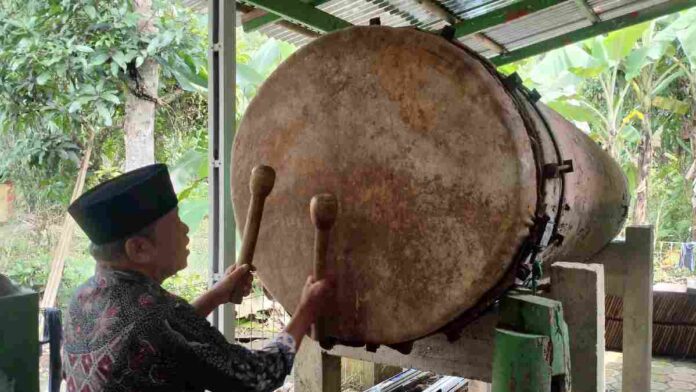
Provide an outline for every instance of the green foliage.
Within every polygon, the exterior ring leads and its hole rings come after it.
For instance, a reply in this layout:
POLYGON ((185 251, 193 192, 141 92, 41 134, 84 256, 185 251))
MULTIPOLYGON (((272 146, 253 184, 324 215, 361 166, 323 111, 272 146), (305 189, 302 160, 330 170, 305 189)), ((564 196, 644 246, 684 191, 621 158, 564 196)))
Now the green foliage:
POLYGON ((45 285, 48 277, 48 273, 49 259, 45 257, 40 258, 20 259, 15 263, 11 264, 6 272, 8 277, 20 286, 36 290, 42 289, 45 285))
POLYGON ((266 39, 258 33, 246 34, 241 33, 241 28, 237 35, 236 77, 237 87, 236 98, 237 96, 237 120, 239 121, 251 100, 263 82, 279 64, 292 54, 295 49, 293 45, 273 39, 266 39))
POLYGON ((680 14, 664 17, 561 48, 517 64, 508 65, 502 72, 518 71, 528 87, 538 89, 545 103, 585 130, 617 160, 623 168, 629 183, 629 187, 634 196, 639 184, 638 160, 643 143, 649 136, 654 151, 648 199, 648 215, 650 222, 656 225, 658 240, 688 241, 692 228, 692 209, 691 202, 693 183, 684 177, 694 158, 692 147, 681 136, 690 117, 696 115, 696 100, 691 97, 696 91, 696 62, 689 61, 696 58, 696 38, 696 13, 695 9, 680 14))
POLYGON ((691 207, 690 203, 691 191, 690 183, 683 176, 684 169, 678 157, 671 154, 665 154, 664 161, 654 169, 652 175, 653 179, 650 190, 650 198, 652 207, 649 212, 650 221, 655 225, 656 237, 664 241, 685 242, 690 240, 691 218, 691 207))
POLYGON ((170 173, 174 187, 180 201, 179 206, 179 215, 183 222, 189 226, 190 230, 197 230, 208 213, 207 186, 206 182, 208 174, 208 156, 207 151, 200 149, 186 152, 172 168, 170 173))
MULTIPOLYGON (((154 1, 152 21, 157 32, 140 33, 136 27, 140 16, 133 11, 130 0, 0 0, 0 140, 0 175, 18 184, 21 197, 31 199, 39 183, 65 183, 70 190, 45 198, 45 204, 67 204, 76 172, 75 168, 89 135, 96 132, 96 144, 91 166, 97 178, 89 179, 92 183, 118 174, 123 157, 121 130, 128 82, 138 78, 138 68, 150 57, 161 65, 162 90, 167 109, 179 114, 172 106, 180 106, 181 101, 193 102, 189 94, 201 95, 207 85, 206 19, 167 1, 154 1), (33 151, 31 176, 22 168, 27 162, 26 151, 33 151), (25 145, 14 143, 25 140, 25 145)), ((176 133, 166 121, 160 123, 159 131, 176 133)), ((172 115, 181 129, 182 116, 172 115)), ((36 206, 35 201, 28 200, 29 206, 36 206)))
POLYGON ((57 130, 36 130, 14 136, 9 134, 0 140, 0 165, 0 176, 14 182, 18 192, 23 195, 21 202, 31 211, 37 212, 37 209, 49 209, 54 207, 56 201, 66 203, 71 195, 73 183, 69 177, 76 175, 80 160, 77 155, 82 153, 80 147, 65 134, 57 130))
POLYGON ((199 273, 193 272, 183 272, 175 275, 164 281, 162 285, 166 290, 190 302, 203 293, 207 288, 207 279, 199 273))

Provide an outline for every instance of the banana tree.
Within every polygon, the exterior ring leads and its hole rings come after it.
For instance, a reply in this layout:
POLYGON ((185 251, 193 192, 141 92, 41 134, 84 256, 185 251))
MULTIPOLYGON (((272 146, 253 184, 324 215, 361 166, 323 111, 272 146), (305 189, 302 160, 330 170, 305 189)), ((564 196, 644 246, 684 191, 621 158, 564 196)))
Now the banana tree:
POLYGON ((693 240, 696 240, 696 9, 692 9, 682 13, 669 27, 669 30, 676 38, 681 50, 680 55, 675 55, 673 59, 680 69, 686 76, 688 84, 688 89, 691 100, 689 107, 690 117, 690 121, 685 124, 684 131, 684 137, 690 141, 691 165, 685 175, 687 181, 691 183, 692 190, 691 203, 691 235, 693 240))
POLYGON ((633 223, 644 223, 646 219, 648 181, 654 147, 652 140, 658 135, 661 128, 654 117, 654 108, 667 109, 674 104, 673 100, 658 95, 680 76, 680 68, 675 65, 664 65, 665 56, 674 52, 672 32, 663 32, 659 27, 666 22, 661 20, 641 24, 587 40, 549 53, 528 72, 528 82, 542 93, 548 105, 569 119, 586 124, 592 137, 602 145, 622 166, 627 175, 631 189, 635 189, 637 194, 633 217, 633 223))
POLYGON ((640 139, 634 154, 634 160, 637 171, 636 181, 637 185, 632 220, 634 224, 643 224, 647 223, 649 180, 655 148, 659 141, 661 130, 665 128, 660 125, 660 121, 664 120, 664 116, 659 116, 656 108, 665 111, 674 110, 674 99, 660 95, 678 78, 682 76, 683 72, 676 63, 665 61, 675 50, 673 43, 674 38, 670 28, 658 29, 659 21, 653 21, 648 23, 642 34, 639 42, 622 64, 627 85, 632 88, 636 103, 634 110, 639 121, 640 139))

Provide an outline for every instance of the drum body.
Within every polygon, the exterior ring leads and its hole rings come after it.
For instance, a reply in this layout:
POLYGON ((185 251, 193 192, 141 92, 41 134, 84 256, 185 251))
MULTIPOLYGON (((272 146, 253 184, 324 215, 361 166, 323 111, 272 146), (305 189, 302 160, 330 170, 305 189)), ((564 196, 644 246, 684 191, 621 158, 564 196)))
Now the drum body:
POLYGON ((371 26, 351 28, 319 38, 290 57, 265 82, 244 115, 234 142, 232 176, 234 209, 238 227, 243 227, 250 198, 248 184, 251 168, 262 163, 276 168, 276 185, 267 200, 254 260, 265 288, 291 313, 298 303, 305 280, 312 270, 314 228, 308 215, 311 196, 330 191, 339 201, 338 219, 331 233, 328 271, 337 277, 336 296, 326 308, 328 334, 348 344, 394 344, 410 341, 441 330, 455 337, 458 329, 481 312, 513 284, 516 273, 534 258, 581 260, 597 252, 617 234, 625 219, 628 203, 625 179, 616 163, 582 132, 541 103, 535 103, 529 92, 497 74, 491 66, 471 52, 439 36, 410 29, 371 26))

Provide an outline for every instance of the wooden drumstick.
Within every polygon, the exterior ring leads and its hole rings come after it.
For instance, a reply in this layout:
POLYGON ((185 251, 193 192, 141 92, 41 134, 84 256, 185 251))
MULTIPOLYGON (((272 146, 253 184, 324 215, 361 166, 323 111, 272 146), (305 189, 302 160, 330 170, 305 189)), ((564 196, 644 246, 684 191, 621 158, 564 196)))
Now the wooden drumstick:
MULTIPOLYGON (((241 250, 237 262, 237 266, 247 265, 251 266, 257 241, 261 221, 266 197, 269 195, 273 188, 276 175, 274 169, 268 166, 260 165, 252 169, 249 186, 251 195, 246 221, 243 234, 241 250)), ((242 303, 243 293, 241 289, 233 292, 229 302, 237 304, 242 303)))
MULTIPOLYGON (((314 267, 313 276, 315 281, 325 278, 327 253, 328 249, 329 235, 336 218, 338 206, 337 200, 335 196, 330 193, 316 195, 311 199, 310 206, 310 216, 315 228, 314 257, 314 267)), ((320 314, 312 329, 312 338, 316 341, 321 341, 324 337, 324 324, 320 314)))

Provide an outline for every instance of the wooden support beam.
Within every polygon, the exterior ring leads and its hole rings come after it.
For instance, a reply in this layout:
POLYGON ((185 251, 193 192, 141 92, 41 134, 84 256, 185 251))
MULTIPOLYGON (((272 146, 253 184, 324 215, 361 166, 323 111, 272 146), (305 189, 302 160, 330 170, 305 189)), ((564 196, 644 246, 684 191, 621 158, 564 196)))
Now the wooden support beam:
POLYGON ((443 334, 438 334, 418 340, 414 344, 412 351, 409 355, 405 355, 385 346, 380 346, 376 352, 367 352, 364 347, 357 347, 337 346, 327 352, 332 355, 397 366, 404 368, 425 370, 437 373, 491 382, 491 364, 493 360, 493 346, 495 326, 498 322, 498 314, 494 309, 473 322, 462 331, 461 338, 453 342, 449 342, 443 334))
POLYGON ((575 0, 576 3, 579 9, 584 13, 586 18, 593 24, 600 22, 600 19, 586 0, 575 0))
POLYGON ((605 310, 604 279, 604 267, 599 264, 592 264, 557 262, 551 266, 551 297, 563 304, 564 318, 569 329, 572 385, 573 392, 604 392, 605 310))
POLYGON ((622 387, 624 391, 646 392, 650 391, 651 385, 652 333, 653 297, 652 293, 653 281, 653 229, 647 226, 637 227, 626 228, 626 244, 629 255, 627 259, 625 282, 623 297, 623 366, 622 387))
POLYGON ((552 375, 548 360, 551 344, 548 336, 524 333, 503 329, 496 329, 495 345, 496 349, 494 357, 492 391, 497 392, 550 392, 552 375))
POLYGON ((493 392, 564 392, 570 390, 570 351, 567 326, 564 320, 562 305, 559 301, 532 295, 512 293, 501 300, 499 325, 496 329, 492 388, 493 392))
POLYGON ((295 359, 294 372, 294 391, 299 392, 341 392, 341 358, 327 353, 322 350, 317 343, 309 339, 305 339, 295 359))
POLYGON ((521 332, 545 336, 549 338, 553 349, 550 362, 552 374, 557 375, 567 374, 570 364, 570 350, 567 326, 564 320, 564 314, 561 302, 529 294, 516 294, 512 292, 502 299, 500 313, 499 328, 510 329, 521 332))

